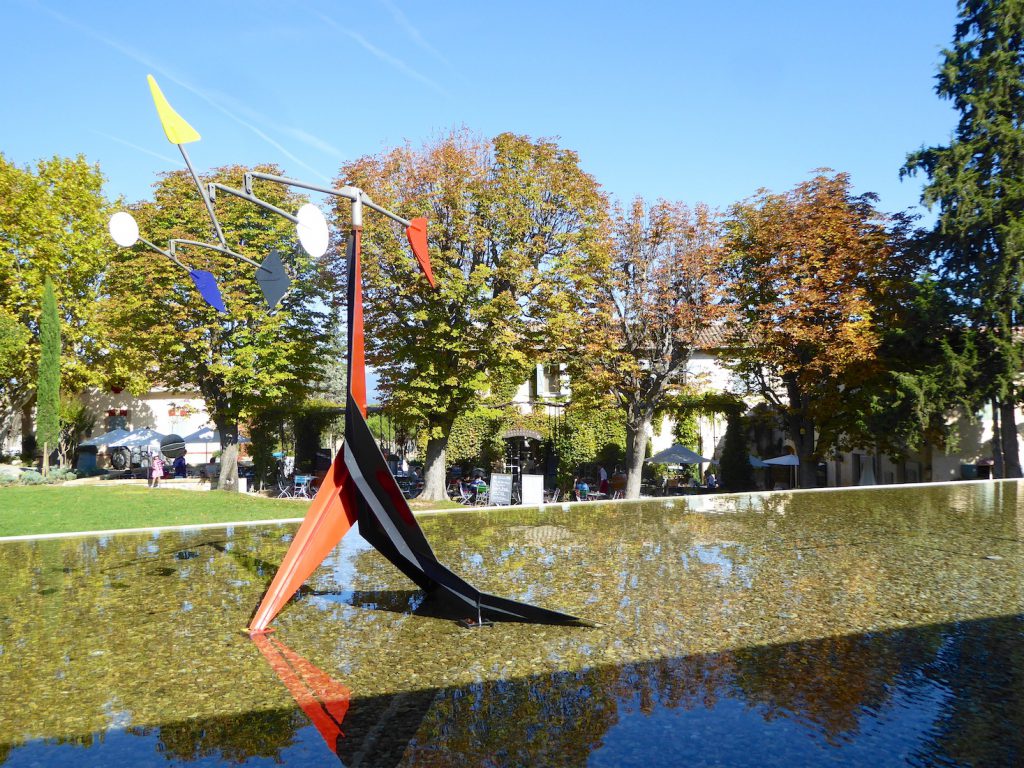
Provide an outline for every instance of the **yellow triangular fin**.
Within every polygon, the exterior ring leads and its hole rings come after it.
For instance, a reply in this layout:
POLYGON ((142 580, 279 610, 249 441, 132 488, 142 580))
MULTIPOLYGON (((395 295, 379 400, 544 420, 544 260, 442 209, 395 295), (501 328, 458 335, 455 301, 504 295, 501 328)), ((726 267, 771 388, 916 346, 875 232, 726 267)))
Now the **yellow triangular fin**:
POLYGON ((173 144, 184 144, 200 140, 200 134, 171 107, 152 75, 146 75, 151 92, 162 126, 169 141, 173 144))

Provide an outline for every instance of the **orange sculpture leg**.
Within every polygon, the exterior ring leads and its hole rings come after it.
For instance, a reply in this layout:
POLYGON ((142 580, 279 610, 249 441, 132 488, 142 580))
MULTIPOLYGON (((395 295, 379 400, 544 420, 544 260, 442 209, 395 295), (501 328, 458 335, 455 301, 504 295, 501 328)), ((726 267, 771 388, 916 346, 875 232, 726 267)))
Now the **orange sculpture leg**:
POLYGON ((332 751, 337 752, 339 739, 345 737, 340 727, 350 706, 351 692, 347 687, 335 681, 317 667, 282 643, 265 635, 256 634, 251 638, 301 708, 311 720, 332 751))
POLYGON ((271 621, 356 522, 357 512, 353 487, 344 464, 343 449, 336 457, 309 509, 285 557, 249 626, 249 633, 265 633, 271 621))

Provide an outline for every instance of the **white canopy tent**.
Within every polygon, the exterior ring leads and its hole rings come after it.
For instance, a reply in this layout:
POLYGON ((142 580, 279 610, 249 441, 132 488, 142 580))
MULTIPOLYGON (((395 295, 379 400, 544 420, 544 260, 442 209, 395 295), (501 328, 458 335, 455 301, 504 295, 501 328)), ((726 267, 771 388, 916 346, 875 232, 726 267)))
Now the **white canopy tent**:
MULTIPOLYGON (((183 437, 187 452, 186 457, 190 464, 198 464, 207 463, 215 451, 220 451, 220 434, 214 427, 208 426, 199 429, 192 433, 183 437)), ((243 435, 239 434, 239 444, 252 442, 243 435)))
POLYGON ((158 450, 160 446, 160 442, 165 436, 164 434, 147 427, 134 430, 122 438, 108 444, 113 448, 119 447, 138 448, 146 447, 154 450, 158 450))
POLYGON ((100 448, 108 446, 119 440, 123 439, 129 435, 129 431, 121 428, 115 429, 87 440, 80 443, 83 446, 93 446, 100 448))

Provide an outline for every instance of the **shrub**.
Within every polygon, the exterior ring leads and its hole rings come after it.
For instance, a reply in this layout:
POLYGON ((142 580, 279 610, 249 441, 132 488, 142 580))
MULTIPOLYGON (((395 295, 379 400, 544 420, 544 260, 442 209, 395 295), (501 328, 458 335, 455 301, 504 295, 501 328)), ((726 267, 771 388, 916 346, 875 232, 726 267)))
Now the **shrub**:
POLYGON ((31 485, 48 484, 53 481, 43 476, 40 472, 33 470, 28 470, 19 475, 18 482, 23 485, 31 485))

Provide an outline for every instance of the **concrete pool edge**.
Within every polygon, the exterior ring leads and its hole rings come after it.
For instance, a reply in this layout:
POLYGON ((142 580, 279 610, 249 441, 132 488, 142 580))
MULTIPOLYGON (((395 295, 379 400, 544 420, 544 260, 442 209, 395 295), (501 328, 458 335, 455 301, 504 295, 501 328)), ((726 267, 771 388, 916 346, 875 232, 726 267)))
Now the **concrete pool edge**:
MULTIPOLYGON (((645 497, 631 500, 619 499, 609 499, 581 502, 567 502, 563 501, 537 506, 486 506, 423 510, 414 511, 415 516, 450 514, 462 514, 495 510, 558 509, 567 510, 570 506, 581 505, 632 504, 660 501, 673 503, 685 502, 690 498, 754 496, 758 497, 857 490, 885 490, 990 484, 997 483, 1024 482, 1022 478, 1004 478, 998 479, 963 480, 860 486, 844 486, 821 488, 710 494, 645 497)), ((293 518, 274 518, 270 519, 144 527, 0 536, 0 543, 116 535, 188 530, 197 530, 302 523, 303 517, 293 518)))

